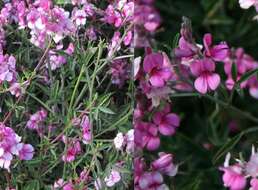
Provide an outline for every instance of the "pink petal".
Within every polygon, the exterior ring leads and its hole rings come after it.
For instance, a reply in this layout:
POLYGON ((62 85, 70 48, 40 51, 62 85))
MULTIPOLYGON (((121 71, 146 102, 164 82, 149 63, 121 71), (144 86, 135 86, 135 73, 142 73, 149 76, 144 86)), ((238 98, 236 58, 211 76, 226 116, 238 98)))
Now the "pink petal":
POLYGON ((207 88, 208 88, 207 84, 208 86, 205 76, 201 76, 197 78, 194 83, 195 89, 199 92, 203 94, 207 93, 207 88))
POLYGON ((148 142, 147 143, 147 149, 151 151, 153 151, 157 149, 160 145, 160 139, 157 137, 153 138, 150 138, 148 142))
POLYGON ((167 123, 176 127, 178 127, 180 123, 180 119, 178 115, 173 113, 171 113, 169 114, 164 117, 164 121, 167 123))
POLYGON ((171 135, 175 133, 175 129, 172 125, 165 123, 159 125, 159 130, 161 134, 167 136, 171 135))
POLYGON ((207 81, 208 85, 211 90, 214 90, 219 86, 220 82, 220 76, 217 74, 212 74, 207 76, 207 81))
POLYGON ((152 75, 149 80, 150 80, 150 83, 155 87, 163 87, 165 84, 164 80, 158 75, 152 75))

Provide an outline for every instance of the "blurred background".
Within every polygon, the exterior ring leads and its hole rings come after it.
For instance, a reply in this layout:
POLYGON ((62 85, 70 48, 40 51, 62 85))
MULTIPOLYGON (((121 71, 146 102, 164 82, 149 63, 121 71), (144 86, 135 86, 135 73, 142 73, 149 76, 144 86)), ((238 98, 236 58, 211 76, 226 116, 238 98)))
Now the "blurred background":
MULTIPOLYGON (((223 183, 221 179, 222 174, 217 168, 224 163, 224 155, 219 157, 219 152, 226 143, 230 145, 239 132, 250 128, 257 125, 238 114, 228 110, 221 109, 217 110, 215 104, 207 100, 195 97, 189 98, 172 98, 173 111, 181 114, 182 122, 177 134, 173 137, 165 138, 162 140, 163 146, 162 148, 169 152, 173 153, 180 164, 179 174, 173 180, 171 189, 182 190, 224 190, 223 183), (229 131, 230 127, 235 130, 229 131)), ((180 30, 182 16, 186 16, 192 20, 194 36, 199 44, 202 42, 202 38, 205 33, 212 33, 215 42, 227 41, 230 47, 243 47, 248 54, 258 59, 258 22, 252 19, 256 14, 254 7, 247 10, 241 9, 237 0, 156 0, 156 7, 160 12, 162 19, 162 25, 156 35, 157 42, 155 48, 164 50, 170 55, 172 45, 174 38, 180 30)), ((235 157, 239 157, 238 153, 242 152, 244 157, 248 160, 250 153, 252 143, 258 147, 257 140, 258 132, 253 132, 237 140, 236 146, 231 151, 235 157)), ((247 110, 258 117, 258 101, 250 97, 246 91, 246 96, 236 96, 233 100, 233 105, 243 110, 247 110)))

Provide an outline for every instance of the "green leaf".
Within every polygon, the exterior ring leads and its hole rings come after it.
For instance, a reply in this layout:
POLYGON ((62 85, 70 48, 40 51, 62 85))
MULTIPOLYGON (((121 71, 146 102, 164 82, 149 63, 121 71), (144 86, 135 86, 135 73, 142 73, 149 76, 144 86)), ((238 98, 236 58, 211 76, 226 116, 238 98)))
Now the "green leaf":
POLYGON ((242 138, 243 134, 244 133, 239 133, 241 134, 237 135, 225 143, 217 152, 213 158, 212 162, 215 164, 216 162, 227 154, 239 141, 242 138))
POLYGON ((231 73, 234 81, 238 80, 237 79, 237 67, 235 63, 232 64, 231 73))
POLYGON ((31 180, 33 181, 29 181, 25 187, 24 189, 27 190, 40 190, 40 184, 38 180, 31 180))
POLYGON ((245 73, 240 79, 241 80, 238 80, 236 84, 239 85, 243 82, 247 80, 253 76, 258 72, 258 68, 253 70, 252 70, 245 73))
POLYGON ((115 114, 110 108, 104 107, 99 107, 99 110, 104 113, 111 114, 115 114))
POLYGON ((172 49, 176 48, 178 45, 179 40, 180 36, 180 35, 181 34, 177 33, 174 38, 172 44, 172 49))

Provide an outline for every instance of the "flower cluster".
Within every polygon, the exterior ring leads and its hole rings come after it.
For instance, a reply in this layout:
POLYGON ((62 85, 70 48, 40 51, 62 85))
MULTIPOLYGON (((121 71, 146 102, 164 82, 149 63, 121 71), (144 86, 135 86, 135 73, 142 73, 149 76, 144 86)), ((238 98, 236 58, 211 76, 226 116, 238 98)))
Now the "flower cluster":
POLYGON ((224 186, 229 188, 231 190, 242 190, 246 188, 247 184, 247 179, 251 177, 250 184, 250 190, 257 190, 258 188, 258 178, 257 180, 258 172, 258 153, 256 152, 254 147, 253 147, 251 156, 250 157, 249 161, 245 161, 241 159, 236 159, 237 162, 232 165, 230 165, 230 158, 231 156, 229 152, 227 155, 223 167, 220 167, 220 170, 224 172, 223 177, 224 186))
POLYGON ((21 142, 21 137, 17 135, 13 129, 9 127, 7 127, 2 123, 0 123, 0 167, 6 169, 10 172, 10 167, 11 163, 14 158, 14 156, 19 156, 17 157, 21 160, 31 160, 33 156, 34 152, 34 148, 29 144, 25 144, 21 142))
POLYGON ((47 111, 45 109, 41 108, 42 109, 38 111, 30 116, 30 118, 27 122, 26 126, 28 129, 35 130, 40 134, 41 134, 43 129, 44 129, 44 122, 47 117, 47 111))
POLYGON ((134 160, 134 179, 135 189, 139 190, 150 189, 162 189, 166 190, 170 188, 168 186, 164 184, 164 179, 162 175, 173 176, 175 176, 177 172, 178 166, 173 164, 173 155, 164 153, 159 153, 159 158, 151 163, 151 166, 149 170, 146 170, 146 164, 143 158, 137 157, 134 160))
POLYGON ((150 45, 150 35, 151 35, 157 30, 161 23, 161 18, 157 10, 155 9, 154 4, 154 0, 136 0, 135 3, 134 17, 133 20, 135 32, 134 42, 134 46, 137 47, 149 47, 150 45))
POLYGON ((129 130, 125 135, 123 133, 119 132, 114 139, 114 144, 116 149, 119 150, 123 150, 125 148, 127 153, 133 153, 134 149, 134 130, 133 129, 129 130))

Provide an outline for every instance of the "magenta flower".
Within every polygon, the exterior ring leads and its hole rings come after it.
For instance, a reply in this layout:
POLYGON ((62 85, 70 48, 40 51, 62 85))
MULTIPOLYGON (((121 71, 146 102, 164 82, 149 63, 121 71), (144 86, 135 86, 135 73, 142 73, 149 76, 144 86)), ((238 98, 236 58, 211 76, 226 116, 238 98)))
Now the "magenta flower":
POLYGON ((170 106, 171 105, 167 104, 162 111, 157 112, 154 114, 153 121, 158 127, 160 133, 167 136, 175 134, 176 128, 179 127, 180 121, 180 120, 179 116, 173 113, 170 113, 170 106))
POLYGON ((171 78, 172 73, 171 69, 166 61, 167 61, 165 56, 161 53, 152 53, 148 55, 144 58, 144 60, 143 67, 145 72, 149 75, 149 81, 153 87, 163 87, 167 81, 171 78))
POLYGON ((115 9, 112 5, 109 5, 105 11, 105 16, 104 18, 105 22, 106 22, 115 26, 116 27, 120 27, 122 23, 122 18, 121 14, 117 11, 115 9))
POLYGON ((258 179, 256 178, 252 178, 250 182, 251 187, 250 190, 258 190, 258 179))
POLYGON ((242 190, 244 189, 246 185, 246 181, 245 177, 242 172, 243 172, 241 167, 238 165, 232 165, 234 166, 225 167, 227 168, 222 168, 222 171, 224 171, 223 178, 224 186, 230 188, 230 190, 242 190))
POLYGON ((134 132, 135 138, 134 136, 136 146, 143 148, 146 146, 147 149, 151 151, 155 150, 159 147, 160 143, 160 139, 158 135, 158 129, 155 124, 144 122, 137 122, 137 123, 135 126, 135 134, 134 132))
POLYGON ((81 121, 81 126, 80 124, 82 131, 83 143, 85 144, 89 144, 91 140, 92 136, 91 138, 91 124, 88 116, 86 115, 84 115, 81 121))
POLYGON ((218 45, 212 46, 212 35, 210 34, 205 34, 203 38, 203 42, 205 50, 204 53, 206 56, 211 58, 215 61, 223 61, 226 59, 229 54, 229 49, 228 45, 224 42, 222 42, 218 45))
POLYGON ((203 59, 194 61, 190 66, 191 71, 193 75, 197 77, 197 78, 194 83, 194 85, 197 91, 203 94, 205 94, 210 90, 214 90, 219 86, 220 82, 220 77, 218 74, 214 73, 215 69, 215 63, 210 59, 205 58, 203 59))
POLYGON ((74 20, 77 26, 84 25, 86 24, 86 15, 87 17, 85 10, 81 9, 83 10, 77 10, 79 9, 75 8, 72 13, 73 16, 72 20, 74 20))
POLYGON ((163 183, 163 176, 158 172, 146 172, 140 177, 139 182, 139 188, 138 190, 154 189, 157 190, 161 189, 164 190, 168 190, 168 187, 164 184, 163 183))
POLYGON ((68 146, 67 151, 63 156, 62 158, 64 162, 71 162, 75 160, 77 153, 78 155, 81 151, 81 147, 79 141, 73 140, 72 141, 68 146))
POLYGON ((155 171, 159 171, 161 173, 165 174, 169 176, 175 176, 177 174, 178 166, 173 164, 173 156, 172 154, 160 153, 159 154, 159 158, 157 160, 153 161, 151 165, 153 170, 155 171))
POLYGON ((21 143, 21 147, 22 147, 20 151, 19 149, 19 156, 20 160, 31 160, 33 158, 34 152, 34 147, 33 149, 32 145, 28 144, 25 144, 21 143))

